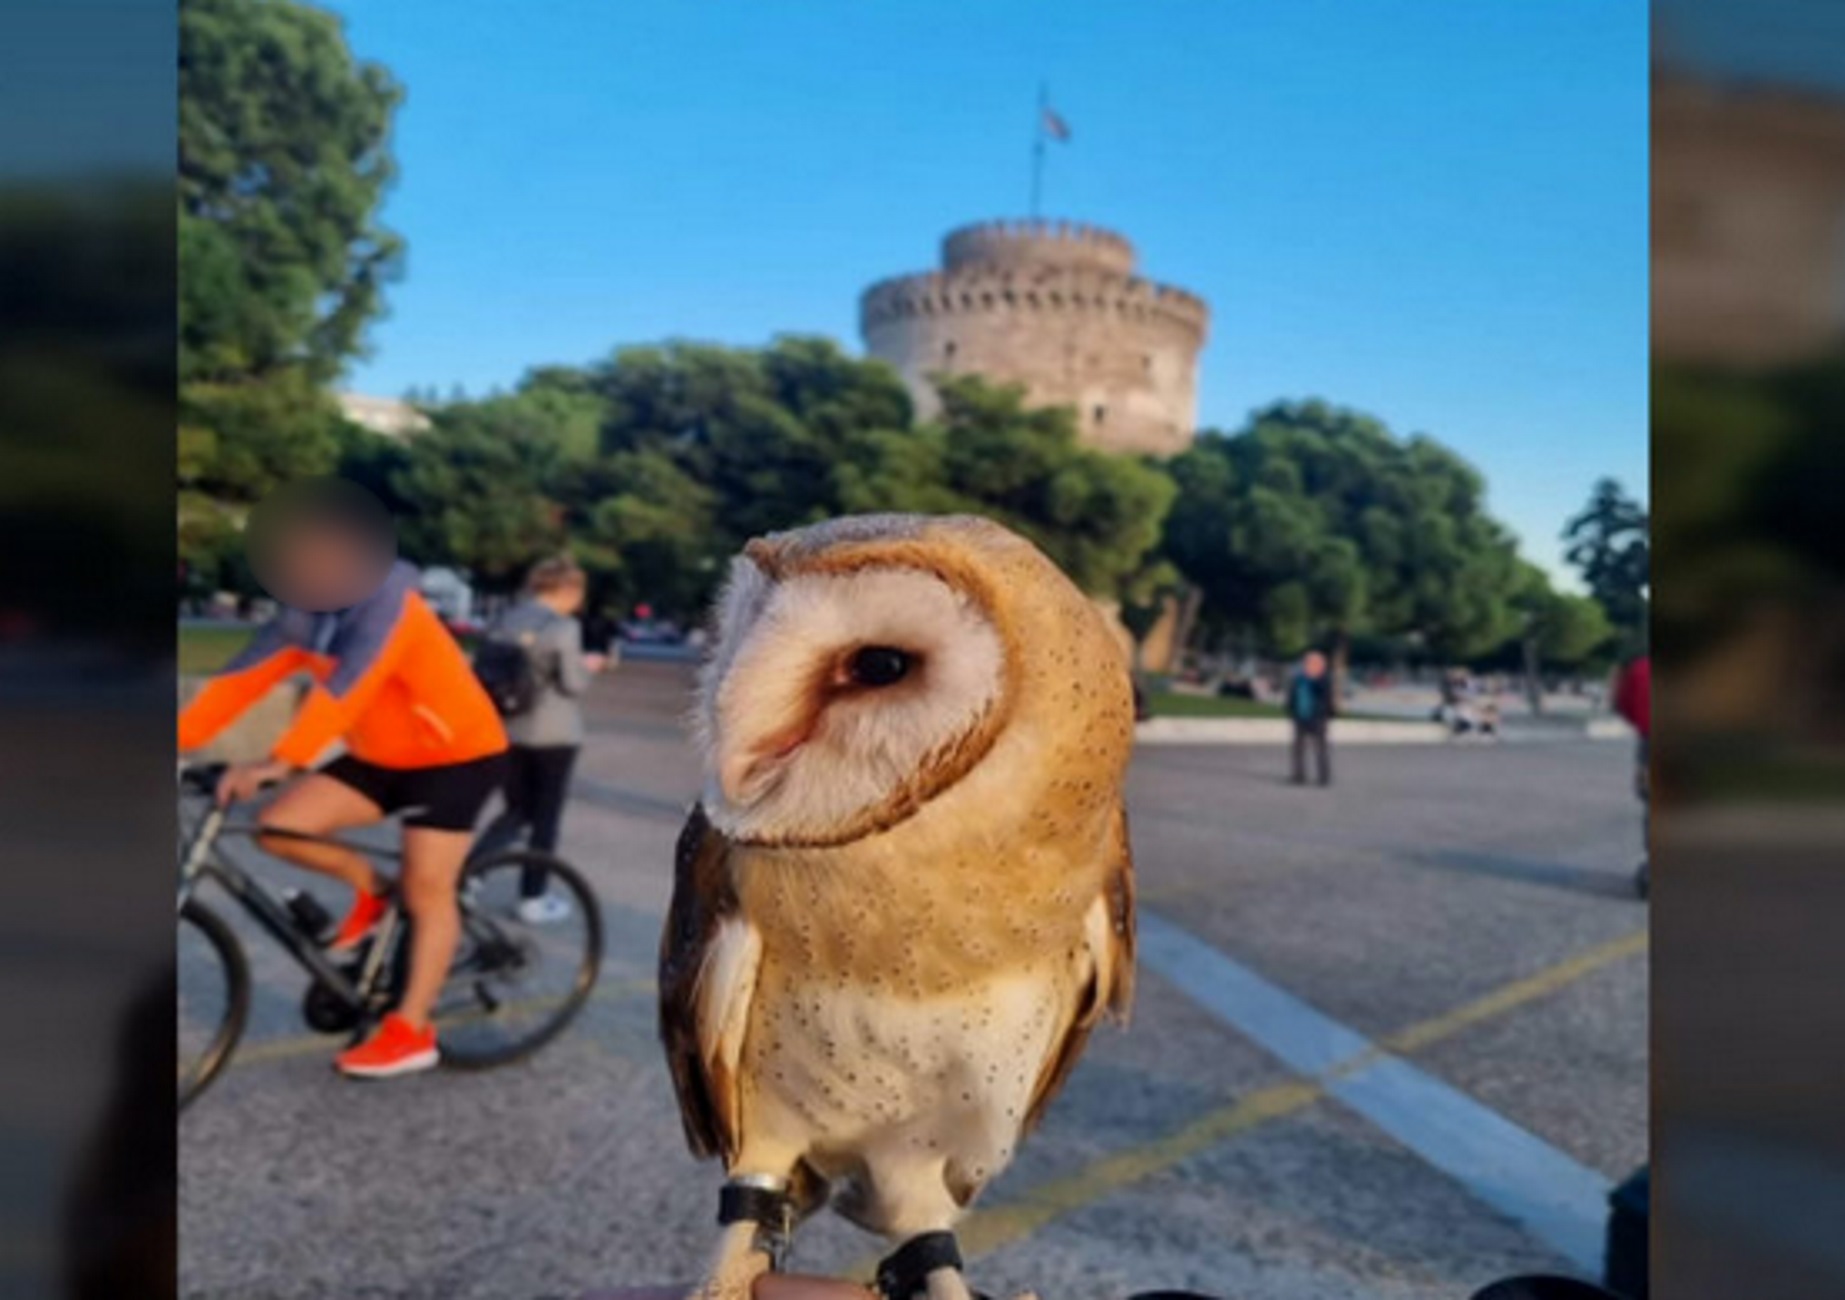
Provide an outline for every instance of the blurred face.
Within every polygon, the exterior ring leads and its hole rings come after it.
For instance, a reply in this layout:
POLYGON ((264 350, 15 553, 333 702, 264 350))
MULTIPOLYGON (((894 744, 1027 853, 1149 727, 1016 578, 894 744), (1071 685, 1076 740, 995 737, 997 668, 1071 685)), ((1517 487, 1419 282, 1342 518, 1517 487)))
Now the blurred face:
POLYGON ((259 507, 249 529, 249 558, 254 574, 269 593, 284 605, 317 613, 346 608, 364 601, 381 586, 395 558, 395 539, 389 518, 379 503, 357 486, 337 480, 313 480, 283 489, 259 507))
POLYGON ((1316 678, 1324 674, 1326 667, 1325 657, 1320 652, 1310 652, 1303 657, 1302 666, 1304 674, 1311 678, 1316 678))
POLYGON ((311 524, 296 527, 279 540, 276 595, 293 607, 320 612, 359 604, 379 588, 393 558, 370 539, 351 529, 333 525, 311 524))
POLYGON ((586 584, 582 583, 568 584, 553 591, 549 597, 550 603, 562 614, 573 615, 579 612, 584 603, 586 595, 586 584))

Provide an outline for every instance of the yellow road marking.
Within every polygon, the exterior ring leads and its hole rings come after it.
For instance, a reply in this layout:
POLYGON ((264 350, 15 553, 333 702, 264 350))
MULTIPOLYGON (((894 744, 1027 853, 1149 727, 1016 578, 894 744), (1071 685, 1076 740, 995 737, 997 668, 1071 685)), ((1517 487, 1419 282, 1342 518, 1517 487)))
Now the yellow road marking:
MULTIPOLYGON (((1648 933, 1640 930, 1515 981, 1458 1008, 1395 1032, 1315 1079, 1296 1080, 1264 1088, 1198 1118, 1169 1135, 1099 1159, 1072 1174, 1022 1191, 1014 1201, 972 1212, 955 1230, 964 1256, 972 1259, 1020 1242, 1054 1220, 1167 1169, 1231 1137, 1306 1109, 1326 1096, 1329 1086, 1391 1056, 1419 1050, 1557 991, 1618 960, 1646 950, 1648 933)), ((847 1275, 869 1280, 875 1273, 876 1257, 859 1262, 847 1275)))
MULTIPOLYGON (((963 1254, 971 1260, 1024 1240, 1052 1221, 1172 1167, 1210 1147, 1255 1128, 1294 1115, 1326 1097, 1329 1086, 1390 1056, 1411 1054, 1565 988, 1601 968, 1648 949, 1647 931, 1636 931, 1510 983, 1474 1001, 1391 1034, 1317 1078, 1290 1081, 1260 1089, 1227 1106, 1208 1112, 1168 1135, 1096 1160, 1071 1174, 1023 1191, 1015 1200, 970 1214, 956 1229, 963 1254)), ((314 1035, 264 1041, 240 1050, 231 1061, 232 1069, 329 1051, 330 1037, 314 1035)), ((654 993, 652 980, 627 980, 598 985, 591 1000, 620 1000, 654 993)), ((876 1258, 863 1261, 847 1274, 868 1279, 875 1273, 876 1258)))
MULTIPOLYGON (((339 1035, 303 1035, 265 1040, 236 1048, 227 1069, 266 1064, 299 1057, 331 1053, 337 1049, 339 1035)), ((617 1001, 654 994, 656 986, 653 980, 637 979, 597 984, 588 1001, 617 1001)), ((506 1003, 506 1011, 530 1009, 535 1003, 506 1003)))
POLYGON ((1643 952, 1648 947, 1648 931, 1640 930, 1596 947, 1510 984, 1448 1013, 1420 1023, 1381 1039, 1374 1054, 1408 1054, 1543 996, 1556 992, 1611 962, 1643 952))

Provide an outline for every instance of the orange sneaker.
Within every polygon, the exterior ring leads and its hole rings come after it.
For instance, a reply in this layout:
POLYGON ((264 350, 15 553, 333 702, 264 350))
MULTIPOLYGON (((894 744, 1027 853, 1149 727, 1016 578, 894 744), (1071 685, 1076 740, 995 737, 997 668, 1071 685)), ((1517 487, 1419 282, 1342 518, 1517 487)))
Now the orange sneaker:
POLYGON ((335 1059, 336 1068, 351 1077, 384 1078, 426 1070, 437 1065, 440 1059, 433 1024, 418 1030, 398 1013, 389 1013, 364 1041, 340 1053, 335 1059))
POLYGON ((388 903, 385 897, 361 891, 356 896, 352 907, 327 945, 328 952, 341 953, 354 949, 371 934, 388 909, 388 903))

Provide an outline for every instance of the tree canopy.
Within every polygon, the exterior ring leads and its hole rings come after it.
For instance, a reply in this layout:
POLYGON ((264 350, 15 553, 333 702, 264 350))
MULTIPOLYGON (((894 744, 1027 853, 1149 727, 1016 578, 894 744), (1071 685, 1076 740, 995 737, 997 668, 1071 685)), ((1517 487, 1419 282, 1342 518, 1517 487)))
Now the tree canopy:
POLYGON ((1206 620, 1221 629, 1247 632, 1265 652, 1291 656, 1316 641, 1369 633, 1415 636, 1440 657, 1462 659, 1484 654, 1519 631, 1517 550, 1505 529, 1484 512, 1483 484, 1476 470, 1429 437, 1396 438, 1375 418, 1318 401, 1273 404, 1233 436, 1209 431, 1170 464, 1179 491, 1165 530, 1165 547, 1177 569, 1206 594, 1206 620))
POLYGON ((181 258, 182 377, 227 382, 298 368, 314 381, 329 381, 359 346, 361 332, 380 307, 380 288, 399 269, 402 241, 376 223, 375 212, 396 170, 389 149, 390 123, 403 92, 382 65, 354 60, 334 14, 289 0, 189 0, 180 10, 179 218, 181 258))
POLYGON ((461 566, 489 589, 509 587, 536 555, 567 545, 587 567, 604 604, 648 603, 672 617, 695 618, 709 600, 728 560, 749 537, 852 512, 984 513, 1031 538, 1088 593, 1121 603, 1130 628, 1143 635, 1158 618, 1161 600, 1195 587, 1202 625, 1219 639, 1264 654, 1291 655, 1313 643, 1413 646, 1439 660, 1475 660, 1532 637, 1542 663, 1564 671, 1589 661, 1609 638, 1601 601, 1557 593, 1486 511, 1479 473, 1430 437, 1398 438, 1372 416, 1315 401, 1271 405, 1234 434, 1210 432, 1168 463, 1084 448, 1070 410, 1027 407, 1022 390, 967 375, 943 378, 939 414, 919 421, 898 375, 882 362, 855 358, 826 339, 788 335, 759 350, 680 342, 620 349, 590 366, 535 368, 512 392, 431 405, 433 427, 402 444, 346 427, 338 436, 341 472, 378 492, 405 517, 404 548, 416 560, 461 566))
POLYGON ((347 360, 360 353, 364 327, 381 309, 381 290, 401 266, 402 242, 376 222, 375 212, 395 172, 389 146, 391 119, 403 93, 383 66, 354 59, 335 15, 292 0, 187 0, 180 10, 179 212, 182 542, 225 529, 224 503, 253 503, 282 481, 331 469, 338 452, 336 414, 326 387, 347 360))
POLYGON ((727 560, 749 537, 846 513, 878 510, 987 513, 1035 540, 1087 591, 1114 599, 1145 583, 1174 486, 1156 467, 1082 448, 1067 410, 1028 410, 1021 391, 963 377, 945 384, 942 415, 919 424, 899 376, 882 362, 853 358, 828 340, 791 335, 758 350, 680 343, 621 349, 601 363, 580 369, 553 366, 531 372, 514 393, 434 407, 434 427, 402 449, 348 457, 349 472, 394 494, 414 517, 405 546, 422 558, 461 564, 495 586, 511 579, 519 562, 568 539, 606 596, 689 617, 708 600, 727 560))
POLYGON ((1031 539, 1085 591, 1118 600, 1160 538, 1161 523, 1176 491, 1161 471, 1129 458, 1112 456, 1079 446, 1074 413, 1065 408, 1026 409, 1022 388, 991 385, 972 376, 957 376, 941 383, 941 416, 908 432, 880 433, 855 442, 839 472, 838 505, 848 512, 885 510, 985 514, 1031 539))
POLYGON ((1562 534, 1568 545, 1566 559, 1581 572, 1584 582, 1605 612, 1610 623, 1630 639, 1638 636, 1646 621, 1650 563, 1648 515, 1611 477, 1596 481, 1586 507, 1567 523, 1562 534))

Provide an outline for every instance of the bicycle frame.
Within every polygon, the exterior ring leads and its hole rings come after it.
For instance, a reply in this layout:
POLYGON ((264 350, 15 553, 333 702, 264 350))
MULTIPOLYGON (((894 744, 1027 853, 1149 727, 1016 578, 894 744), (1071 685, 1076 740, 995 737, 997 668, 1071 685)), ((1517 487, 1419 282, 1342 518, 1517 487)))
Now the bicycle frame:
MULTIPOLYGON (((553 1038, 583 1006, 594 986, 602 949, 601 910, 593 892, 571 864, 532 851, 480 854, 478 843, 465 861, 457 901, 464 935, 429 1015, 449 1029, 498 1015, 508 1007, 537 1017, 510 1017, 502 1031, 477 1041, 463 1040, 443 1046, 442 1063, 468 1069, 488 1068, 521 1059, 553 1038), (471 894, 470 873, 514 887, 513 875, 535 867, 557 871, 584 918, 586 928, 581 953, 567 952, 571 984, 560 995, 533 996, 522 981, 544 961, 543 954, 523 932, 509 933, 495 914, 500 904, 471 894)), ((271 838, 332 845, 402 866, 405 853, 332 836, 263 827, 247 816, 236 819, 212 797, 225 771, 223 767, 181 768, 178 908, 182 930, 190 921, 199 938, 212 944, 229 977, 230 1007, 190 1075, 181 1061, 182 1106, 223 1071, 248 1019, 251 979, 243 944, 215 910, 192 903, 201 882, 212 878, 313 980, 300 1010, 310 1026, 325 1033, 365 1032, 400 994, 407 976, 405 944, 413 926, 400 894, 394 889, 372 938, 356 958, 333 959, 320 947, 319 936, 305 933, 293 902, 219 847, 225 834, 247 837, 260 853, 271 848, 271 838)))
POLYGON ((178 906, 183 908, 203 878, 213 878, 277 942, 318 981, 355 1011, 366 1012, 402 916, 394 904, 384 916, 356 981, 330 959, 319 945, 300 932, 284 905, 255 878, 214 850, 224 834, 284 838, 334 845, 394 860, 402 856, 388 850, 368 850, 332 837, 230 822, 227 810, 215 804, 209 808, 182 854, 178 906))

